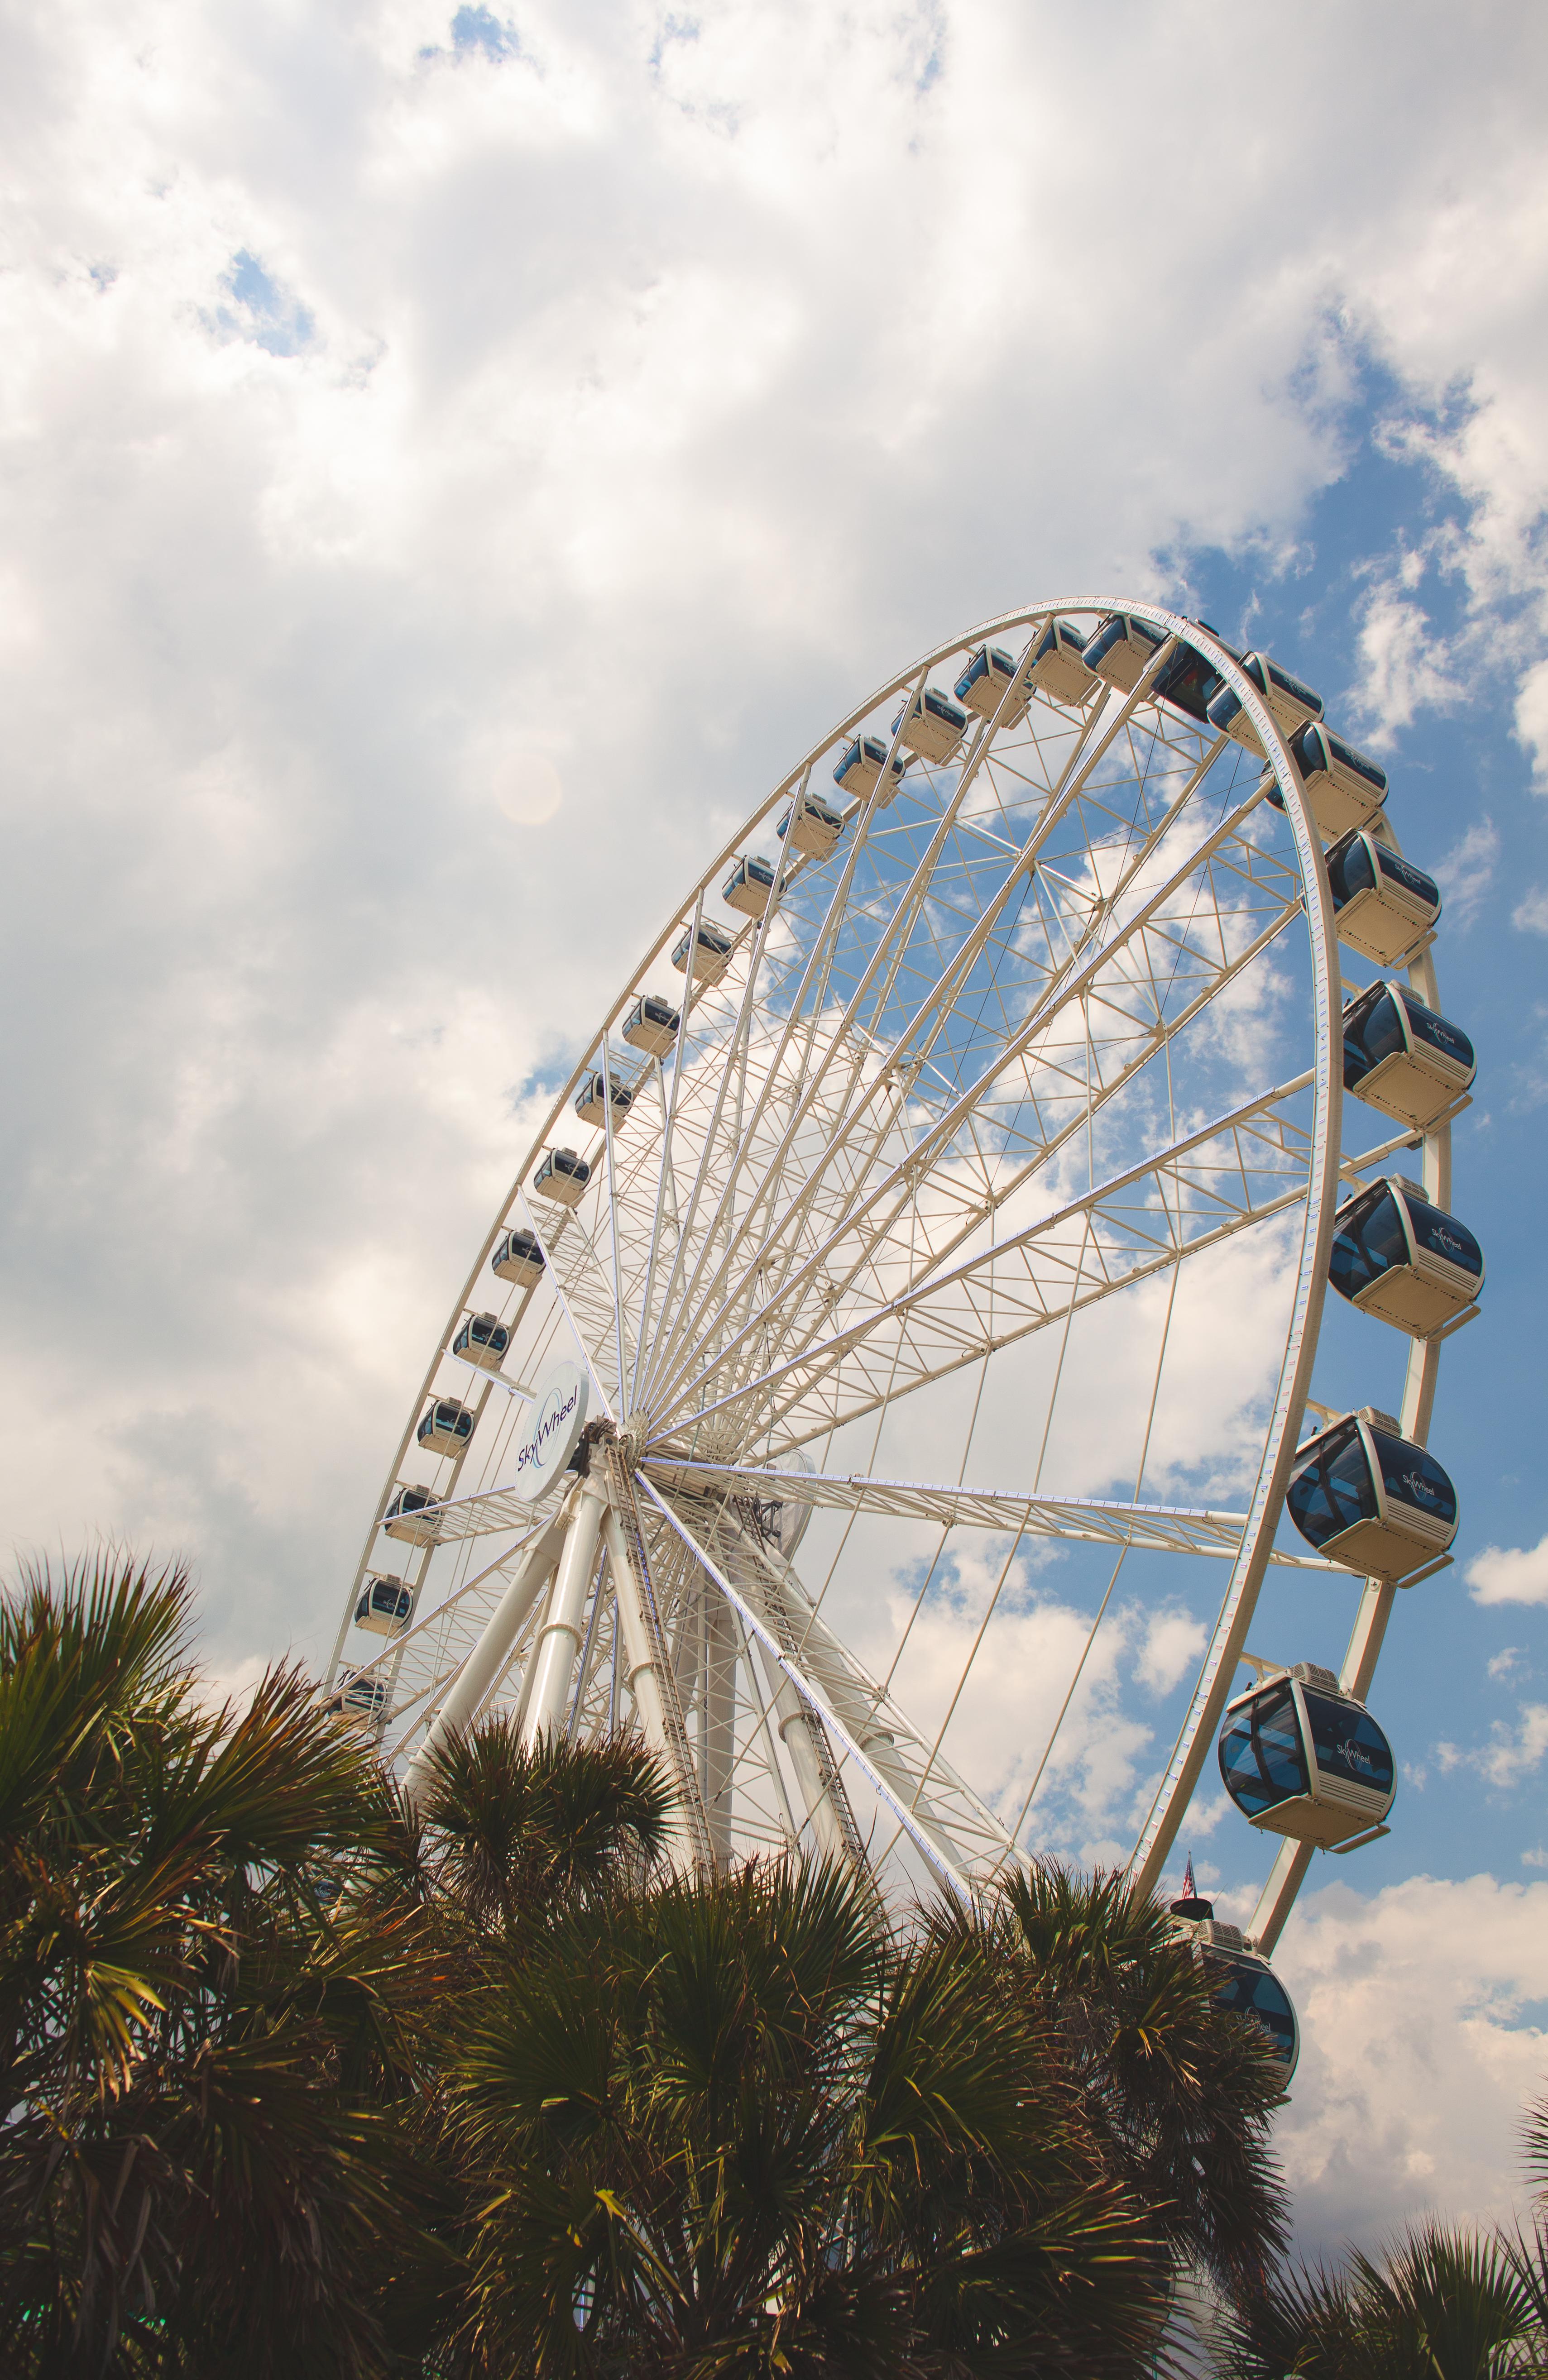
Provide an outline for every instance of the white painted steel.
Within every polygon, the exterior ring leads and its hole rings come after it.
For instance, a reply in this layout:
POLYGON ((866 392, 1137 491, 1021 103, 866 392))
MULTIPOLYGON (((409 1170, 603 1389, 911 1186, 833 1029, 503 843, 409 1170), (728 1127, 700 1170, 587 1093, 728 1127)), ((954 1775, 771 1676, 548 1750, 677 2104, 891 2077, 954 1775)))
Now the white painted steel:
MULTIPOLYGON (((1264 1576, 1349 1576, 1275 1534, 1314 1366, 1334 1207, 1344 1184, 1399 1144, 1341 1157, 1340 970, 1318 827, 1274 714, 1213 634, 1156 605, 1077 597, 984 623, 876 690, 770 791, 672 916, 561 1087, 428 1368, 361 1556, 369 1570, 387 1495, 404 1477, 438 1493, 437 1543, 416 1555, 414 1625, 349 1673, 390 1682, 393 1749, 418 1781, 428 1752, 491 1706, 514 1707, 527 1740, 636 1723, 676 1780, 680 1864, 800 1841, 871 1864, 889 1893, 934 1878, 964 1890, 1033 1850, 1088 1658, 1115 1595, 1176 1594, 1173 1563, 1226 1562, 1226 1585, 1175 1745, 1140 1825, 1134 1872, 1156 1884, 1208 1755, 1264 1576), (1282 1335, 1257 1351, 1265 1384, 1238 1509, 1140 1492, 1175 1388, 1167 1353, 1178 1288, 1238 1248, 1267 1251, 1285 1303, 1282 1335), (532 1230, 546 1258, 541 1281, 499 1300, 512 1379, 538 1381, 559 1356, 584 1363, 601 1430, 588 1481, 560 1483, 534 1514, 514 1492, 506 1453, 527 1407, 482 1386, 473 1441, 426 1476, 411 1431, 428 1398, 468 1375, 445 1354, 468 1311, 496 1304, 485 1265, 500 1232, 532 1230), (1064 1563, 1107 1556, 1109 1572, 1047 1742, 1031 1742, 1009 1786, 970 1775, 994 1614, 1018 1556, 1036 1546, 1064 1563), (1073 1493, 1056 1475, 1090 1333, 1165 1294, 1131 1491, 1073 1493), (1063 700, 1024 685, 1028 658, 1054 615, 1092 626, 1110 609, 1150 622, 1164 638, 1133 686, 1063 700), (658 1056, 621 1038, 640 994, 675 985, 669 952, 716 921, 727 869, 747 848, 777 850, 774 887, 713 974, 682 970, 676 1041, 658 1056), (910 704, 981 641, 1012 647, 1016 671, 946 765, 911 765, 886 793, 910 704), (825 852, 765 836, 859 734, 880 739, 889 765, 825 852), (604 1100, 579 1205, 534 1212, 525 1190, 542 1151, 574 1126, 573 1092, 592 1073, 630 1093, 627 1131, 604 1100), (1157 697, 1158 680, 1197 655, 1237 694, 1286 807, 1263 809, 1255 757, 1157 697), (972 1548, 999 1572, 969 1652, 954 1651, 934 1583, 972 1548), (1007 1380, 1045 1382, 1028 1428, 1026 1472, 985 1486, 973 1436, 1003 1432, 1007 1380), (1231 1022, 1302 982, 1273 1074, 1219 1059, 1231 1022), (832 1559, 805 1580, 779 1550, 774 1517, 795 1504, 824 1522, 832 1559), (869 1579, 898 1606, 867 1667, 845 1633, 878 1625, 869 1579), (946 1645, 938 1674, 918 1659, 924 1642, 946 1645)), ((1360 1601, 1343 1675, 1363 1692, 1395 1603, 1391 1590, 1350 1582, 1360 1601)), ((1435 1342, 1410 1353, 1403 1421, 1424 1436, 1439 1354, 1435 1342)), ((1255 1929, 1272 1943, 1305 1870, 1280 1860, 1255 1929)), ((1449 1126, 1426 1143, 1426 1185, 1449 1196, 1449 1126)), ((1409 978, 1436 1005, 1428 951, 1409 978)))

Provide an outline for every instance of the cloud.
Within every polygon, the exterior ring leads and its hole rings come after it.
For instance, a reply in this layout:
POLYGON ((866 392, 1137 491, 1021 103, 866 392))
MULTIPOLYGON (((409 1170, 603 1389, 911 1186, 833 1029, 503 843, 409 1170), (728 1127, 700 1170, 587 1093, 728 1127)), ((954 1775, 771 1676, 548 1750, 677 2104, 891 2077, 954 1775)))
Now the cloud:
POLYGON ((1486 1668, 1488 1677, 1496 1680, 1506 1676, 1513 1670, 1520 1658, 1520 1647, 1510 1646, 1504 1648, 1487 1661, 1486 1668))
POLYGON ((1539 934, 1548 934, 1548 888, 1538 887, 1530 891, 1511 913, 1511 922, 1518 929, 1539 934))
POLYGON ((1537 1769, 1548 1749, 1548 1705, 1521 1705, 1515 1725, 1495 1721, 1488 1744, 1466 1750, 1447 1742, 1436 1745, 1436 1758, 1444 1773, 1466 1767, 1477 1770, 1496 1791, 1505 1792, 1521 1785, 1537 1769))
POLYGON ((1548 662, 1536 662, 1523 675, 1516 698, 1515 719, 1517 737, 1533 755, 1535 789, 1539 792, 1548 791, 1548 662))
MULTIPOLYGON (((904 653, 1057 584, 1164 587, 1157 554, 1212 541, 1293 566, 1310 500, 1345 470, 1359 357, 1376 355, 1412 406, 1469 374, 1470 404, 1431 444, 1472 527, 1454 563, 1481 603, 1517 602, 1527 733, 1544 440, 1534 13, 1505 14, 1481 45, 1452 11, 1420 7, 1401 101, 1381 26, 1325 14, 1288 56, 1268 23, 1204 53, 1140 11, 1098 56, 1075 18, 992 9, 717 6, 656 27, 609 0, 562 11, 372 0, 338 33, 315 12, 275 45, 250 15, 87 0, 83 14, 34 14, 8 54, 8 173, 26 198, 0 295, 5 436, 18 457, 0 602, 6 742, 7 1075, 0 1360, 31 1410, 69 1415, 0 1450, 8 1525, 22 1545, 116 1531, 195 1558, 224 1658, 328 1642, 366 1514, 470 1253, 602 1004, 703 859, 793 756, 904 653), (1173 192, 1189 237, 1135 248, 1134 188, 1173 192), (1273 74, 1280 139, 1238 107, 1242 81, 1273 74)), ((1147 1485, 1236 1493, 1249 1472, 1282 1288, 1276 1257, 1238 1243, 1180 1287, 1147 1485)), ((1134 1477, 1164 1306, 1150 1293, 1103 1308, 1048 1463, 1064 1486, 1134 1477)), ((1371 597, 1361 662, 1383 719, 1420 715, 1451 683, 1399 572, 1371 597)), ((1218 1020, 1223 1075, 1262 1061, 1273 1002, 1246 989, 1218 1020)), ((1026 1475, 1011 1406, 986 1476, 1026 1475)), ((1152 1756, 1123 1739, 1112 1776, 1152 1756)))
POLYGON ((1502 2217, 1527 2200, 1517 2144, 1520 2108, 1542 2086, 1548 2040, 1535 2020, 1548 1967, 1548 1883, 1509 1884, 1480 1874, 1455 1883, 1420 1876, 1367 1899, 1339 1883, 1301 1897, 1274 1959, 1297 2005, 1303 2035, 1302 2059, 1274 2139, 1295 2192, 1298 2241, 1306 2252, 1335 2248, 1350 2236, 1369 2244, 1432 2207, 1450 2216, 1502 2217))
POLYGON ((1467 926, 1472 919, 1493 879, 1501 840, 1492 819, 1486 816, 1473 822, 1432 869, 1443 894, 1446 922, 1450 927, 1467 926))
POLYGON ((1421 710, 1450 710, 1465 697, 1465 683, 1449 665, 1444 650, 1432 633, 1427 613, 1394 582, 1378 586, 1367 600, 1359 634, 1359 675, 1351 695, 1356 711, 1372 722, 1367 739, 1379 749, 1388 749, 1421 710))
POLYGON ((1533 1547, 1522 1549, 1487 1546, 1466 1565, 1465 1576, 1474 1601, 1484 1605, 1548 1603, 1548 1534, 1533 1547))
POLYGON ((1149 1620, 1135 1672, 1142 1684, 1162 1694, 1170 1691, 1200 1662, 1207 1639, 1207 1631, 1193 1615, 1172 1609, 1155 1613, 1149 1620))

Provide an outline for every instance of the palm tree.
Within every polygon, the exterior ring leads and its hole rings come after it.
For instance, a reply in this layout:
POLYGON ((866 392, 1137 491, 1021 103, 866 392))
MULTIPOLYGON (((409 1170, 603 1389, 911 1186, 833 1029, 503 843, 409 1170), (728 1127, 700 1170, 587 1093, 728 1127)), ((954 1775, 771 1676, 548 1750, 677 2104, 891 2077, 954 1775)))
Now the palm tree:
POLYGON ((1240 2275, 1281 2236, 1262 2132, 1278 2078, 1250 2026, 1222 2016, 1157 1912, 1114 1881, 1034 1874, 969 1913, 932 1911, 898 1934, 847 1871, 778 1864, 697 1880, 658 1876, 670 1795, 640 1743, 524 1749, 506 1722, 488 1721, 444 1751, 412 1815, 359 1736, 325 1714, 299 1670, 272 1670, 245 1709, 209 1708, 189 1658, 187 1578, 104 1560, 0 1603, 0 2056, 6 2067, 0 2155, 0 2367, 16 2373, 506 2380, 516 2374, 1127 2374, 1154 2369, 1173 2270, 1187 2257, 1240 2275))
POLYGON ((1213 1981, 1159 1905, 1115 1873, 1086 1877, 1044 1863, 1011 1877, 984 1910, 935 1922, 977 1937, 1003 1987, 1018 1991, 1030 2019, 1047 2028, 1067 2077, 1079 2094, 1107 2167, 1149 2210, 1177 2265, 1201 2268, 1229 2292, 1250 2284, 1283 2253, 1287 2237, 1283 2185, 1267 2143, 1274 2112, 1284 2097, 1282 2064, 1263 2028, 1215 2005, 1213 1981))
POLYGON ((1218 2365, 1224 2380, 1519 2380, 1543 2370, 1542 2306, 1509 2242, 1496 2235, 1429 2223, 1409 2231, 1379 2261, 1354 2250, 1341 2269, 1312 2268, 1274 2276, 1228 2321, 1218 2365))
POLYGON ((460 1913, 479 1937, 512 1949, 526 1929, 646 1883, 665 1842, 672 1795, 661 1767, 633 1735, 579 1748, 549 1736, 524 1747, 513 1718, 496 1715, 438 1748, 420 1791, 418 1821, 405 1813, 397 1871, 423 1900, 460 1913))
POLYGON ((1032 2011, 1007 2000, 978 1942, 943 1932, 899 1942, 855 1877, 836 1868, 775 1864, 591 1902, 535 1935, 477 2003, 449 2081, 451 2126, 476 2203, 464 2369, 481 2374, 1126 2374, 1150 2368, 1165 2308, 1166 2257, 1144 2209, 1110 2172, 1032 2011))
POLYGON ((362 2373, 384 2369, 382 2296, 395 2269, 435 2259, 433 2240, 417 2247, 416 2215, 434 2193, 395 2109, 416 2078, 416 2019, 437 1990, 433 1945, 411 1910, 361 1914, 345 1888, 364 1846, 391 1843, 396 1818, 378 1770, 357 1739, 321 1711, 299 1670, 271 1670, 244 1710, 208 1708, 188 1654, 188 1579, 104 1559, 54 1582, 39 1572, 0 1611, 0 2046, 6 2113, 0 2139, 0 2363, 15 2373, 362 2373))

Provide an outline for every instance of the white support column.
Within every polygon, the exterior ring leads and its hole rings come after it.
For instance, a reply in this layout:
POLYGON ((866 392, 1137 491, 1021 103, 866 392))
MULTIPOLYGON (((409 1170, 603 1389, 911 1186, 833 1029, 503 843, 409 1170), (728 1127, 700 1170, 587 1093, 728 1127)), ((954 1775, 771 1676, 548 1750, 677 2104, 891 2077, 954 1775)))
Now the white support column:
POLYGON ((605 1488, 601 1481, 588 1476, 579 1485, 547 1613, 531 1657, 530 1682, 521 1730, 522 1743, 533 1747, 543 1734, 562 1730, 574 1671, 582 1641, 586 1599, 595 1564, 599 1533, 606 1505, 605 1488))
POLYGON ((518 1637, 555 1567, 568 1515, 562 1511, 528 1549, 479 1639, 447 1693, 403 1779, 403 1791, 411 1807, 417 1806, 430 1762, 438 1748, 467 1730, 507 1666, 518 1637))
MULTIPOLYGON (((623 1651, 623 1672, 642 1735, 669 1779, 675 1774, 676 1764, 651 1637, 629 1560, 622 1524, 616 1512, 608 1508, 603 1523, 603 1534, 623 1651)), ((695 1865, 691 1834, 684 1815, 675 1800, 669 1825, 669 1861, 679 1873, 689 1874, 695 1865)))
POLYGON ((716 1863, 728 1864, 732 1855, 733 1775, 735 1749, 735 1702, 737 1652, 735 1615, 722 1596, 706 1582, 702 1594, 703 1674, 701 1732, 701 1785, 716 1863))
POLYGON ((814 1738, 814 1722, 794 1684, 761 1645, 759 1652, 773 1697, 778 1731, 789 1755, 809 1821, 814 1847, 825 1856, 845 1862, 848 1855, 844 1834, 827 1791, 814 1738))

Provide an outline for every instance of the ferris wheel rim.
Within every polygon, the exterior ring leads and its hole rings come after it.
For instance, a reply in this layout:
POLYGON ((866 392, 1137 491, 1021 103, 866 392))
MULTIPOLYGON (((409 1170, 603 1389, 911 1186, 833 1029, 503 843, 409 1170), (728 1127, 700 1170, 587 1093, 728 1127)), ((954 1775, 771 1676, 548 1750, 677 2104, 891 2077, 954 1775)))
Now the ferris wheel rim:
MULTIPOLYGON (((837 724, 766 795, 708 868, 628 978, 544 1118, 453 1309, 452 1327, 468 1309, 484 1265, 517 1206, 539 1241, 543 1237, 526 1198, 528 1177, 599 1051, 605 1083, 609 1033, 639 995, 639 988, 689 916, 692 933, 707 891, 753 832, 805 783, 818 761, 892 698, 920 692, 932 669, 949 657, 1017 628, 1038 630, 1061 615, 1127 613, 1162 630, 1166 639, 1185 642, 1209 661, 1249 714, 1277 783, 1296 846, 1304 892, 1314 999, 1313 1125, 1292 1321, 1243 1540, 1200 1678, 1213 1666, 1209 1695, 1195 1697, 1183 1726, 1191 1746, 1208 1747, 1212 1698, 1223 1702, 1237 1664, 1229 1657, 1245 1631, 1272 1542, 1314 1363, 1337 1188, 1342 1076, 1334 1060, 1334 989, 1340 977, 1321 836, 1278 721, 1227 647, 1200 623, 1142 600, 1081 596, 1050 599, 985 620, 889 678, 837 724)), ((1154 1883, 1181 1814, 1193 1791, 1198 1763, 1190 1774, 1164 1772, 1150 1821, 1137 1844, 1134 1862, 1141 1884, 1154 1883)), ((413 1408, 367 1541, 362 1574, 413 1434, 414 1415, 431 1391, 450 1334, 444 1331, 413 1408)), ((614 1407, 584 1331, 567 1315, 574 1344, 582 1354, 605 1415, 628 1423, 628 1402, 614 1407)), ((612 1105, 603 1098, 607 1183, 614 1184, 612 1105)), ((623 1300, 616 1300, 620 1399, 624 1398, 623 1300)), ((686 1023, 694 985, 691 965, 686 974, 681 1022, 686 1023)), ((616 1273, 619 1240, 615 1229, 611 1247, 616 1273)))

